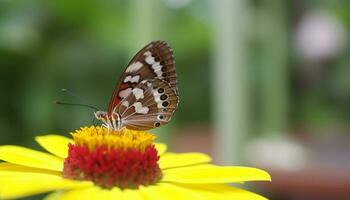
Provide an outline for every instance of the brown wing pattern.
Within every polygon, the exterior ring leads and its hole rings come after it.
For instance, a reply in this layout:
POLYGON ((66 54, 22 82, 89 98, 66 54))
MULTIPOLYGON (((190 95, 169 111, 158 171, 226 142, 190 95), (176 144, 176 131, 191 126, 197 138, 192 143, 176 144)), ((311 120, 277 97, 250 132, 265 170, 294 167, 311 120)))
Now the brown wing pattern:
POLYGON ((114 113, 118 113, 121 117, 122 121, 122 125, 129 129, 140 130, 146 130, 155 128, 165 124, 169 122, 178 105, 179 99, 175 91, 170 84, 163 80, 157 79, 151 80, 145 80, 138 84, 127 97, 123 99, 119 105, 115 108, 114 113))
POLYGON ((138 84, 145 80, 150 80, 157 79, 162 80, 169 84, 169 87, 173 89, 177 95, 177 88, 176 84, 177 82, 176 75, 174 58, 172 49, 166 42, 162 41, 154 41, 149 44, 139 51, 132 59, 124 72, 121 77, 118 85, 114 91, 108 107, 108 113, 111 114, 113 110, 123 99, 127 97, 138 84))

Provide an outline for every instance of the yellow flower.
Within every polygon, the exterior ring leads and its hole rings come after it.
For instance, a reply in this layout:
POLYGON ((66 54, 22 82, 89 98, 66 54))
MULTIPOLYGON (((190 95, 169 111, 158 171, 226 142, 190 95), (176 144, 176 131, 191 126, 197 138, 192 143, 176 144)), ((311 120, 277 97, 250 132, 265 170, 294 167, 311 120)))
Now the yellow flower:
POLYGON ((266 198, 254 193, 228 185, 228 183, 242 183, 248 181, 271 181, 269 173, 256 168, 232 166, 219 166, 211 164, 211 157, 201 153, 166 153, 166 145, 161 143, 153 143, 155 136, 149 133, 124 129, 120 131, 111 132, 101 127, 86 127, 73 133, 73 140, 59 135, 48 135, 36 137, 36 141, 49 153, 41 152, 22 147, 8 145, 0 147, 0 160, 6 161, 0 163, 0 199, 13 199, 42 193, 53 192, 46 197, 47 200, 105 199, 132 200, 150 199, 154 200, 179 199, 210 199, 221 200, 225 199, 246 200, 262 200, 266 198))

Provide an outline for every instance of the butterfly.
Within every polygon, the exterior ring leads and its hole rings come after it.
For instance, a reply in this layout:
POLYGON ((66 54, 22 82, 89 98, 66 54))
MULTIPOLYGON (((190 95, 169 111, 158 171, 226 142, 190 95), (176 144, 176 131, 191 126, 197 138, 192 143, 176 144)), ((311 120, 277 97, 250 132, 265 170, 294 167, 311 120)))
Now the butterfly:
POLYGON ((107 111, 98 111, 94 112, 95 117, 104 124, 101 125, 109 129, 118 130, 125 128, 136 130, 147 130, 155 128, 168 123, 171 119, 178 106, 179 100, 177 85, 177 78, 173 51, 169 45, 163 41, 154 41, 147 45, 136 54, 131 60, 127 66, 113 92, 107 111))

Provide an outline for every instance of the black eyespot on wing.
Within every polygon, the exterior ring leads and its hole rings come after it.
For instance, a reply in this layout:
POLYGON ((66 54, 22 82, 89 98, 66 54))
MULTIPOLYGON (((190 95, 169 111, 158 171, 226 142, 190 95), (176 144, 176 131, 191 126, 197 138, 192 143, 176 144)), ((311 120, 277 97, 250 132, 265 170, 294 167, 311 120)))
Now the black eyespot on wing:
POLYGON ((169 102, 168 101, 164 101, 162 104, 163 107, 167 107, 169 104, 169 102))
POLYGON ((158 123, 157 121, 154 125, 155 127, 159 127, 160 125, 159 121, 158 123))
POLYGON ((165 100, 169 97, 165 94, 162 94, 160 97, 161 100, 165 100))
POLYGON ((158 93, 163 93, 164 91, 164 89, 163 88, 159 88, 158 91, 158 93))

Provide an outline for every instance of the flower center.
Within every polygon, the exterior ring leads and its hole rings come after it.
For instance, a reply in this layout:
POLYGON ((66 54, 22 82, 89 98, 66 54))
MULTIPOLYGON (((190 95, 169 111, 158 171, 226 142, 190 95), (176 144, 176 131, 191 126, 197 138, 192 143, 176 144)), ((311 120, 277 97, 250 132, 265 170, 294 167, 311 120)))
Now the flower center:
POLYGON ((153 144, 156 136, 152 134, 144 132, 125 129, 118 131, 109 130, 105 128, 91 126, 93 127, 85 127, 73 133, 71 133, 76 144, 69 144, 68 157, 65 159, 63 173, 64 177, 79 180, 89 180, 102 187, 107 188, 111 188, 115 186, 122 188, 136 188, 141 185, 147 185, 156 183, 161 178, 162 174, 158 164, 159 157, 158 153, 153 144))

